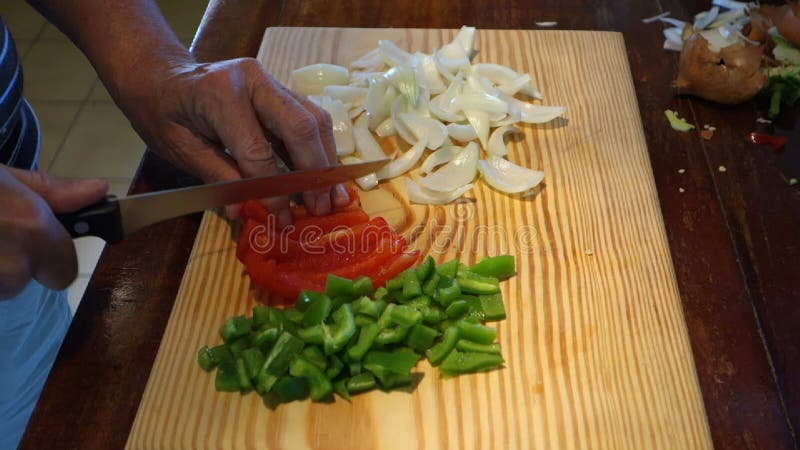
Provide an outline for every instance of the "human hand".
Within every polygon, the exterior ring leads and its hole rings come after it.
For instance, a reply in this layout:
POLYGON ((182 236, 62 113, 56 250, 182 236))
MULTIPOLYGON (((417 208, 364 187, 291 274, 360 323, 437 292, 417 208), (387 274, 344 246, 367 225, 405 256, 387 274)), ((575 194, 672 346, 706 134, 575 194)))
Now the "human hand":
POLYGON ((0 165, 0 220, 0 299, 12 298, 21 291, 31 279, 35 279, 45 286, 57 290, 65 289, 77 276, 77 257, 72 239, 55 217, 54 213, 71 212, 99 201, 106 194, 107 184, 104 180, 68 180, 52 177, 39 172, 24 171, 0 165))
MULTIPOLYGON (((296 169, 307 169, 335 165, 337 161, 330 117, 326 112, 303 97, 287 89, 265 72, 260 63, 250 57, 201 65, 190 61, 170 65, 169 69, 146 77, 119 89, 119 104, 127 114, 136 130, 151 147, 173 164, 198 176, 206 182, 210 182, 277 173, 275 154, 267 137, 269 133, 284 142, 296 169)), ((303 193, 304 202, 314 215, 330 213, 331 205, 346 205, 349 201, 348 194, 342 185, 303 193)), ((278 226, 288 225, 291 221, 288 198, 265 199, 265 205, 276 214, 278 226)), ((238 216, 238 211, 229 208, 229 216, 238 216)))

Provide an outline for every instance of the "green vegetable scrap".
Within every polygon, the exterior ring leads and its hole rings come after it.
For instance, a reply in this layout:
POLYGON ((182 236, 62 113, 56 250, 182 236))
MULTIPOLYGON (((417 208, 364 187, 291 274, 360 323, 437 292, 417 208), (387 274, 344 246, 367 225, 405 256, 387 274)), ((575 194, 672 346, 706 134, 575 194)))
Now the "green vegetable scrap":
POLYGON ((800 66, 788 66, 767 69, 766 73, 769 77, 769 84, 762 92, 770 96, 770 105, 768 117, 772 119, 777 118, 780 114, 782 106, 792 107, 800 98, 800 66))
POLYGON ((497 329, 484 323, 506 319, 506 311, 500 289, 500 281, 513 275, 516 269, 513 256, 504 255, 485 259, 471 268, 453 259, 437 266, 432 256, 376 289, 368 276, 350 280, 329 274, 325 292, 302 291, 294 308, 285 310, 261 305, 255 306, 251 317, 238 316, 227 319, 218 331, 223 343, 213 347, 203 346, 197 353, 198 365, 206 372, 214 372, 216 390, 245 393, 255 391, 267 400, 283 403, 303 400, 326 401, 335 394, 350 402, 351 395, 375 389, 389 390, 414 384, 413 369, 421 359, 426 359, 448 377, 497 369, 504 363, 497 337, 497 329))
POLYGON ((689 123, 684 119, 679 117, 675 111, 668 109, 664 111, 665 115, 669 122, 671 127, 676 131, 685 132, 695 129, 695 126, 689 123))

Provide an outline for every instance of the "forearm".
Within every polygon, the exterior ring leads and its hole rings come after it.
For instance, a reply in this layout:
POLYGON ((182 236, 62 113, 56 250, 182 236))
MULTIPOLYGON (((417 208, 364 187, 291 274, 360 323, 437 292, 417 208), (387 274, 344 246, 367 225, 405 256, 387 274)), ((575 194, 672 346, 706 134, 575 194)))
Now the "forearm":
POLYGON ((119 103, 135 100, 136 96, 147 90, 150 79, 165 76, 173 67, 194 61, 191 56, 168 25, 154 1, 150 0, 28 0, 32 5, 74 41, 87 56, 115 100, 119 103))

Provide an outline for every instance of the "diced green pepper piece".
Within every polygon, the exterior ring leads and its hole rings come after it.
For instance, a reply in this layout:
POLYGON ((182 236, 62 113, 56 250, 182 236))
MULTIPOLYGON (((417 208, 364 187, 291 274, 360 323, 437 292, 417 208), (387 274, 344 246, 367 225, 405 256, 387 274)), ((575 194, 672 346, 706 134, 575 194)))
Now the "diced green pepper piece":
POLYGON ((243 351, 241 357, 247 370, 250 379, 256 379, 257 376, 266 359, 261 350, 255 347, 251 347, 243 351))
POLYGON ((269 324, 270 313, 269 311, 270 307, 262 305, 255 305, 252 310, 253 316, 252 320, 253 322, 253 328, 260 328, 265 325, 269 324))
POLYGON ((289 368, 289 372, 292 376, 299 377, 304 377, 308 382, 310 390, 310 396, 313 401, 319 401, 329 396, 333 393, 333 387, 330 381, 321 370, 302 356, 298 356, 292 362, 289 368))
POLYGON ((334 392, 345 400, 349 402, 351 401, 351 397, 349 392, 347 388, 347 384, 348 378, 341 378, 334 382, 333 385, 334 392))
POLYGON ((478 296, 479 298, 484 315, 486 321, 498 321, 506 319, 506 311, 504 305, 502 294, 499 293, 495 294, 478 296))
POLYGON ((252 341, 252 345, 262 350, 262 352, 268 352, 273 343, 277 340, 280 330, 277 328, 269 328, 259 332, 253 337, 252 341))
POLYGON ((385 297, 386 297, 389 292, 389 291, 386 287, 382 286, 375 291, 373 297, 377 302, 377 300, 381 300, 385 297))
POLYGON ((451 279, 455 278, 457 274, 459 262, 456 258, 440 265, 436 267, 436 271, 441 277, 451 279))
POLYGON ((332 305, 331 299, 327 296, 320 296, 310 303, 303 314, 302 323, 303 326, 307 327, 319 324, 326 320, 330 314, 332 305))
POLYGON ((362 366, 361 361, 351 361, 348 366, 348 369, 351 377, 360 374, 362 371, 362 366))
POLYGON ((362 296, 353 302, 352 306, 354 314, 363 314, 376 319, 380 316, 377 303, 366 296, 362 296))
POLYGON ((446 316, 451 319, 457 319, 461 317, 467 313, 469 308, 469 303, 465 300, 456 300, 451 303, 447 307, 445 311, 446 316))
POLYGON ((427 324, 434 325, 438 324, 443 320, 444 314, 440 308, 436 306, 428 306, 421 309, 423 316, 423 322, 427 324))
POLYGON ((310 388, 307 379, 303 377, 297 377, 287 376, 279 379, 275 385, 274 390, 278 397, 281 403, 287 403, 293 401, 307 399, 310 393, 310 388))
POLYGON ((368 324, 360 330, 359 336, 356 344, 348 349, 347 355, 350 361, 360 361, 371 347, 380 330, 377 324, 368 324))
POLYGON ((404 283, 404 273, 401 274, 394 278, 387 281, 386 286, 389 292, 396 291, 401 291, 403 287, 404 283))
POLYGON ((306 346, 301 353, 303 357, 322 371, 326 370, 327 364, 327 359, 323 352, 316 346, 306 346))
POLYGON ((218 391, 233 392, 238 392, 240 388, 238 377, 237 364, 235 359, 227 359, 220 362, 217 368, 215 379, 215 388, 218 391))
POLYGON ((406 337, 410 329, 411 328, 407 326, 397 325, 397 326, 381 330, 376 337, 374 342, 375 344, 384 345, 396 343, 403 341, 406 337))
POLYGON ((217 365, 226 360, 233 361, 234 357, 228 348, 224 344, 222 345, 216 346, 209 349, 210 354, 217 365))
POLYGON ((448 286, 442 287, 437 290, 436 299, 441 305, 445 307, 449 306, 452 302, 458 299, 461 295, 461 290, 459 285, 457 281, 453 280, 448 286))
POLYGON ((403 273, 403 282, 402 297, 406 300, 414 298, 422 295, 422 289, 420 283, 420 281, 417 276, 417 272, 411 269, 407 270, 403 273))
POLYGON ((411 373, 403 373, 403 374, 392 372, 378 364, 365 364, 364 368, 373 374, 377 378, 379 383, 384 390, 388 390, 397 387, 411 384, 413 379, 411 373))
POLYGON ((328 297, 330 299, 326 294, 320 292, 309 290, 302 290, 298 297, 295 307, 299 312, 305 312, 309 305, 319 300, 324 297, 328 297))
POLYGON ((363 315, 359 314, 355 316, 355 324, 358 329, 360 329, 367 325, 371 323, 375 323, 376 322, 373 318, 363 315))
POLYGON ((364 358, 364 364, 376 364, 381 366, 392 372, 402 374, 409 373, 419 360, 420 356, 410 349, 406 348, 402 348, 391 352, 386 352, 374 350, 367 353, 364 358))
POLYGON ((463 321, 458 321, 456 325, 459 331, 459 337, 480 344, 490 344, 494 342, 497 336, 497 331, 495 328, 486 326, 476 323, 471 323, 463 321))
POLYGON ((397 306, 393 303, 389 303, 382 313, 377 322, 378 326, 380 330, 387 328, 392 322, 391 318, 392 314, 392 310, 397 306))
POLYGON ((367 372, 363 372, 355 376, 354 376, 347 381, 346 386, 350 393, 354 394, 367 391, 375 388, 376 384, 375 378, 372 373, 367 372))
POLYGON ((420 323, 422 320, 422 313, 415 308, 407 305, 397 305, 391 312, 391 319, 393 323, 401 326, 410 327, 420 323))
POLYGON ((483 353, 461 352, 455 349, 446 357, 439 368, 440 371, 446 375, 454 375, 479 372, 491 370, 499 367, 504 363, 504 359, 498 354, 483 353))
POLYGON ((404 304, 419 310, 430 305, 431 303, 431 299, 428 295, 423 295, 410 300, 404 304))
POLYGON ((513 255, 499 255, 501 256, 488 257, 469 268, 470 271, 484 276, 500 279, 505 279, 515 274, 515 260, 513 255))
POLYGON ((246 335, 252 330, 252 320, 244 316, 237 316, 227 319, 225 322, 220 328, 219 333, 225 343, 227 343, 233 340, 246 335))
MULTIPOLYGON (((334 324, 329 329, 330 333, 324 335, 324 348, 325 354, 330 355, 337 352, 344 347, 357 332, 351 303, 345 303, 333 313, 332 317, 334 324)), ((323 326, 323 331, 328 329, 323 326)))
POLYGON ((288 332, 282 332, 275 343, 261 368, 259 372, 259 377, 263 373, 271 374, 276 376, 280 376, 284 374, 288 368, 291 360, 294 357, 303 349, 305 343, 288 332))
POLYGON ((268 311, 269 316, 268 320, 268 324, 274 327, 278 328, 282 330, 285 328, 286 319, 284 310, 279 308, 270 307, 268 311))
POLYGON ((288 327, 289 323, 292 323, 299 326, 302 322, 304 314, 298 310, 294 309, 288 309, 284 311, 284 316, 287 323, 284 324, 284 327, 288 327))
POLYGON ((492 277, 487 277, 467 271, 458 273, 458 283, 463 293, 472 294, 493 294, 499 292, 499 280, 492 277))
POLYGON ((356 297, 355 287, 353 281, 349 279, 340 277, 333 274, 329 274, 326 281, 325 293, 332 298, 336 298, 339 297, 351 299, 356 297))
POLYGON ((325 371, 325 376, 330 379, 332 379, 339 375, 344 368, 344 364, 339 357, 335 355, 331 355, 329 359, 327 368, 325 371))
POLYGON ((353 282, 355 296, 367 296, 373 294, 374 289, 372 279, 366 276, 361 276, 353 282))
POLYGON ((246 366, 243 358, 240 357, 236 359, 236 365, 237 377, 241 393, 242 392, 246 392, 252 390, 253 386, 250 377, 249 372, 246 366))
POLYGON ((435 261, 430 255, 425 258, 425 260, 416 267, 416 274, 419 282, 425 282, 435 271, 435 261))
POLYGON ((205 371, 210 371, 216 367, 219 362, 215 360, 215 359, 211 351, 207 346, 203 346, 199 351, 197 356, 197 360, 199 365, 205 371))
POLYGON ((485 320, 485 316, 480 299, 478 297, 470 295, 464 295, 460 297, 460 300, 466 301, 469 306, 466 315, 462 317, 462 319, 470 322, 479 323, 483 323, 485 320))
POLYGON ((487 344, 480 344, 464 339, 460 339, 456 344, 456 349, 463 352, 480 353, 487 353, 501 355, 501 348, 499 343, 487 344))
POLYGON ((423 293, 428 296, 432 296, 435 294, 441 280, 442 279, 440 275, 434 271, 429 279, 423 283, 423 293))
POLYGON ((243 336, 231 341, 230 341, 225 344, 229 349, 232 354, 236 357, 240 357, 243 351, 251 346, 250 340, 248 336, 243 336))
POLYGON ((298 338, 299 338, 306 343, 311 344, 323 345, 325 332, 324 334, 323 324, 319 324, 310 327, 298 329, 296 332, 298 338))
POLYGON ((443 340, 426 351, 426 355, 430 363, 435 366, 440 364, 455 347, 459 337, 459 329, 455 326, 451 326, 444 331, 443 340))
POLYGON ((409 347, 420 352, 423 352, 433 346, 436 339, 440 334, 437 330, 421 324, 419 324, 412 327, 407 338, 406 343, 409 347))

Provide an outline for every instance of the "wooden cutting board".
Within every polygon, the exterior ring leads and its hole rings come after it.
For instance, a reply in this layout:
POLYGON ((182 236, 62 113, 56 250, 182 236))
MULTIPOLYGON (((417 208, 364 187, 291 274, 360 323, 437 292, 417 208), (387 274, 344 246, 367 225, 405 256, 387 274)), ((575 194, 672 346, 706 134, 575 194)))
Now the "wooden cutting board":
MULTIPOLYGON (((374 392, 330 404, 292 403, 269 410, 256 395, 215 393, 213 376, 201 371, 194 360, 199 346, 218 343, 217 328, 229 316, 249 313, 256 297, 234 254, 235 244, 230 225, 212 212, 205 216, 128 441, 127 448, 460 449, 579 448, 583 449, 708 448, 712 446, 647 152, 622 36, 616 33, 555 31, 479 30, 477 39, 478 61, 501 63, 530 74, 545 96, 545 104, 566 105, 566 119, 541 126, 524 126, 524 139, 511 144, 510 160, 546 172, 545 187, 532 199, 500 195, 481 182, 458 204, 434 207, 406 204, 404 182, 395 181, 362 196, 369 213, 386 217, 419 248, 442 261, 456 256, 469 264, 488 254, 515 253, 520 274, 503 284, 509 319, 499 324, 499 337, 507 363, 503 370, 445 380, 425 363, 419 364, 423 379, 414 391, 374 392)), ((378 39, 391 39, 403 48, 428 52, 453 38, 455 30, 275 28, 266 31, 259 58, 280 81, 288 82, 290 70, 313 62, 346 64, 377 45, 378 39)))

